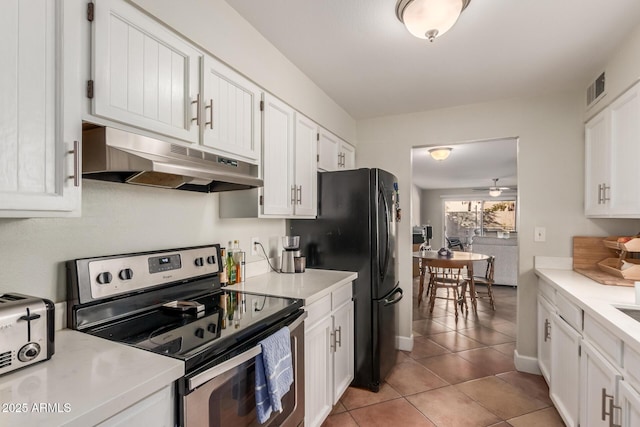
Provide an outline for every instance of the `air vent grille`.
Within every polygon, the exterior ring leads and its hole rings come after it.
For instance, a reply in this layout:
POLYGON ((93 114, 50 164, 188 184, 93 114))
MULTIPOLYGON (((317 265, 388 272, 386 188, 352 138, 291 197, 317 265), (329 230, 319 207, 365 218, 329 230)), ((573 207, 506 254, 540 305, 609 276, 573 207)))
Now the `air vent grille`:
POLYGON ((188 152, 188 156, 191 157, 195 158, 202 159, 203 155, 202 157, 203 153, 202 152, 197 150, 189 149, 188 152))
POLYGON ((3 368, 11 365, 12 361, 11 355, 11 351, 6 351, 8 352, 0 353, 0 368, 3 368))
POLYGON ((587 107, 593 104, 604 95, 605 89, 605 73, 603 72, 587 89, 587 107))
POLYGON ((185 147, 180 146, 172 144, 170 150, 172 153, 182 155, 187 156, 187 148, 185 147))

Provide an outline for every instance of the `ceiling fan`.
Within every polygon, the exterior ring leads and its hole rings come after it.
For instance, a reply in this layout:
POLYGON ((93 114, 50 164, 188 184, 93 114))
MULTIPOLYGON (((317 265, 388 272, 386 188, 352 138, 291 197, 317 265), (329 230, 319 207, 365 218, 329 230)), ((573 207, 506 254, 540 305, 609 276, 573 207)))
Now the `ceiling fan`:
POLYGON ((475 188, 472 190, 477 191, 488 191, 490 196, 493 197, 497 197, 501 195, 503 191, 510 190, 515 190, 515 188, 507 187, 499 187, 497 184, 499 178, 494 178, 493 181, 493 186, 484 188, 475 188))

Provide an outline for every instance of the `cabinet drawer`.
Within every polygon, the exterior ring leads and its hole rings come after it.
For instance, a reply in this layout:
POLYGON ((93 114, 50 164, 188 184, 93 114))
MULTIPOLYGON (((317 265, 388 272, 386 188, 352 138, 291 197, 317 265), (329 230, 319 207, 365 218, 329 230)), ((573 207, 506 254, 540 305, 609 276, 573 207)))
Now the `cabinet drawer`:
POLYGON ((317 322, 330 314, 331 310, 331 295, 327 295, 310 305, 305 308, 309 316, 305 320, 305 325, 306 329, 313 327, 317 322))
POLYGON ((550 284, 545 281, 540 279, 539 281, 538 279, 538 289, 539 293, 543 295, 550 303, 555 304, 555 300, 556 290, 550 284))
POLYGON ((352 284, 351 282, 344 285, 338 289, 332 292, 331 296, 332 300, 331 308, 334 310, 352 299, 352 284))
POLYGON ((584 327, 583 336, 589 340, 592 345, 593 345, 615 365, 619 367, 622 366, 622 341, 598 323, 589 315, 584 315, 584 327))
POLYGON ((582 331, 583 322, 582 311, 581 309, 572 303, 562 294, 558 292, 555 296, 555 302, 557 309, 557 313, 570 325, 577 331, 582 331))

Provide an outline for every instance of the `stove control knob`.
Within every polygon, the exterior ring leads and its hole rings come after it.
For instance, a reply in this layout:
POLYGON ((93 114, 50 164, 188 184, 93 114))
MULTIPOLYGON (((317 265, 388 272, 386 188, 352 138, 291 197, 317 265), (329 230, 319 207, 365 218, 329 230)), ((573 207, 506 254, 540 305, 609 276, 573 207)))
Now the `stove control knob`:
POLYGON ((133 277, 133 273, 132 269, 128 268, 125 268, 119 272, 119 278, 122 280, 131 280, 133 277))
POLYGON ((112 274, 109 272, 103 272, 99 274, 98 273, 97 279, 96 279, 99 284, 106 284, 111 283, 112 279, 112 274))
POLYGON ((195 332, 195 336, 199 338, 204 338, 204 332, 205 332, 203 328, 197 328, 195 332))
POLYGON ((212 333, 215 334, 217 329, 217 325, 215 323, 211 323, 207 326, 207 330, 212 333))
POLYGON ((208 256, 207 259, 207 263, 210 264, 215 264, 216 262, 215 256, 211 255, 213 256, 208 256))
POLYGON ((204 264, 204 259, 201 257, 199 257, 195 259, 194 264, 198 267, 202 267, 204 264))

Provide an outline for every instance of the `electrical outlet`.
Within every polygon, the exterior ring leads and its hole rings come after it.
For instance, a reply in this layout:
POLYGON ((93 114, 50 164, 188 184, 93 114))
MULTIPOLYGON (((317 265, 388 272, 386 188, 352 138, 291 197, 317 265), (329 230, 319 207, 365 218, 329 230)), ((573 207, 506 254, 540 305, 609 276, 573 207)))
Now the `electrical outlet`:
POLYGON ((259 243, 259 238, 257 237, 252 237, 251 240, 251 247, 250 254, 253 255, 258 255, 258 247, 257 243, 259 243))
POLYGON ((252 302, 252 311, 254 312, 258 311, 258 301, 254 299, 252 302))

